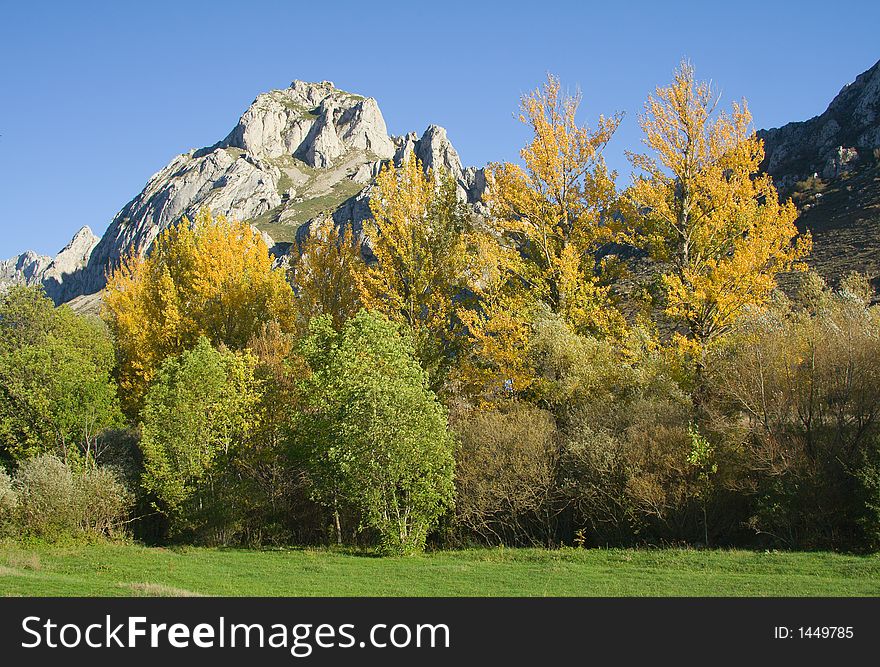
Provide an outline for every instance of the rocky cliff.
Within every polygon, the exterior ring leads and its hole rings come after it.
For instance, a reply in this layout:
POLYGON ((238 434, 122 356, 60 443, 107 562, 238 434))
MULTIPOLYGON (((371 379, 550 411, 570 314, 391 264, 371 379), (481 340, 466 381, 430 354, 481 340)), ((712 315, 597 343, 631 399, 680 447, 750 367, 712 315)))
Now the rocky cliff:
POLYGON ((797 223, 801 231, 811 231, 814 249, 808 263, 834 285, 851 270, 866 273, 880 292, 880 61, 843 88, 822 114, 806 121, 787 124, 783 127, 759 132, 765 143, 765 161, 763 166, 773 177, 783 196, 793 198, 800 211, 797 223))
POLYGON ((0 283, 42 284, 57 304, 98 292, 105 284, 105 274, 131 249, 144 253, 163 230, 206 206, 214 212, 248 222, 262 232, 276 255, 283 256, 295 239, 307 233, 309 222, 319 215, 331 214, 338 224, 351 224, 359 233, 362 221, 369 215, 369 196, 374 179, 385 160, 401 161, 411 150, 427 167, 447 169, 457 181, 460 198, 477 208, 486 185, 482 169, 464 168, 444 129, 433 124, 420 136, 413 133, 400 137, 390 137, 376 100, 338 90, 331 82, 309 83, 295 80, 289 88, 259 94, 227 137, 213 146, 180 154, 149 180, 143 190, 116 215, 100 240, 84 227, 54 259, 30 253, 0 263, 0 283))
POLYGON ((766 158, 763 166, 783 189, 793 187, 797 182, 813 177, 832 179, 856 168, 861 163, 874 160, 874 149, 880 149, 880 60, 875 65, 844 87, 823 114, 802 122, 792 122, 780 128, 759 131, 758 136, 764 140, 766 158))

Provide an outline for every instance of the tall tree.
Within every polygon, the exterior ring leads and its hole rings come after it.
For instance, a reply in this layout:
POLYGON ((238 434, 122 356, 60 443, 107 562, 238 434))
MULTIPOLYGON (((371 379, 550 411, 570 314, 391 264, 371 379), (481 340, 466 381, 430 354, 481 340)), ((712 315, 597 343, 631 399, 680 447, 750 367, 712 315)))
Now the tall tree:
POLYGON ((391 162, 380 171, 370 203, 372 218, 364 222, 364 232, 375 260, 363 271, 357 274, 362 303, 368 309, 379 311, 395 322, 405 325, 412 332, 418 356, 431 376, 433 386, 438 387, 453 356, 459 333, 455 301, 462 291, 468 262, 468 248, 466 240, 467 214, 457 197, 455 181, 447 174, 435 174, 430 170, 424 171, 422 163, 411 154, 398 169, 391 162))
POLYGON ((675 73, 673 83, 649 97, 640 123, 653 155, 629 154, 630 160, 641 172, 627 194, 636 214, 632 226, 634 235, 639 237, 662 268, 666 314, 684 330, 679 343, 694 356, 699 381, 708 348, 727 333, 748 307, 765 305, 776 283, 776 274, 797 266, 810 247, 810 236, 799 236, 794 221, 798 213, 791 201, 781 204, 770 176, 759 172, 759 165, 764 156, 763 146, 751 127, 751 115, 745 102, 733 103, 730 113, 716 111, 717 98, 708 83, 696 81, 693 66, 684 62, 675 73))
POLYGON ((121 426, 122 419, 112 374, 114 363, 113 347, 106 326, 98 320, 78 315, 66 306, 56 308, 40 288, 13 286, 0 297, 0 459, 19 461, 43 453, 57 454, 66 460, 84 459, 93 463, 98 455, 99 435, 105 429, 121 426))
POLYGON ((310 320, 320 315, 327 315, 331 318, 334 328, 338 330, 347 319, 359 311, 361 296, 355 274, 364 268, 360 255, 360 244, 355 240, 350 224, 340 230, 329 217, 314 222, 307 237, 300 246, 291 267, 291 281, 297 298, 295 304, 298 327, 302 332, 306 331, 310 320))
MULTIPOLYGON (((165 360, 158 370, 156 379, 147 393, 142 414, 142 448, 145 470, 142 485, 158 499, 157 507, 172 520, 172 529, 179 530, 195 528, 203 522, 222 523, 229 513, 225 507, 224 480, 236 459, 242 456, 256 427, 261 386, 254 376, 255 358, 250 354, 215 350, 203 336, 192 349, 165 360)), ((248 504, 249 498, 238 497, 237 504, 248 504)))
POLYGON ((428 388, 426 374, 414 357, 414 350, 408 338, 400 336, 398 326, 377 314, 364 311, 347 321, 340 332, 334 331, 327 317, 316 318, 302 348, 312 373, 304 384, 303 394, 305 410, 298 430, 299 442, 308 449, 317 498, 335 510, 344 502, 360 513, 362 525, 372 527, 380 534, 382 550, 399 555, 423 550, 426 536, 453 499, 453 441, 447 431, 447 412, 428 388))
POLYGON ((605 244, 616 239, 618 223, 611 213, 615 198, 615 173, 608 171, 601 153, 620 123, 621 116, 600 117, 595 129, 579 124, 576 117, 581 100, 581 94, 564 94, 558 79, 550 74, 544 86, 522 97, 519 120, 531 129, 531 141, 519 152, 524 165, 508 163, 490 165, 488 197, 491 213, 489 221, 497 234, 513 242, 524 260, 519 278, 525 287, 537 294, 555 313, 559 313, 578 330, 604 334, 620 332, 624 319, 611 302, 609 287, 601 281, 596 268, 598 250, 605 244))
POLYGON ((162 361, 193 347, 202 335, 215 345, 223 344, 232 349, 243 349, 264 323, 277 321, 285 331, 294 328, 293 293, 282 269, 273 269, 273 260, 261 235, 246 224, 213 215, 204 208, 192 224, 186 219, 161 234, 147 257, 131 255, 111 275, 103 295, 105 317, 116 337, 120 365, 119 376, 126 407, 131 411, 136 409, 162 361))

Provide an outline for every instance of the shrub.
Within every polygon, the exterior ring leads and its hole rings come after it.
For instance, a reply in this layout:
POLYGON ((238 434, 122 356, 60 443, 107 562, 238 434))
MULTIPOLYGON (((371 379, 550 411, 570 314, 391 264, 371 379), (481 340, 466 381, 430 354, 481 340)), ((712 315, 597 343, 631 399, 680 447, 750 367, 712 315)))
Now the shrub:
POLYGON ((99 535, 114 536, 120 533, 122 521, 126 518, 134 500, 133 496, 125 486, 119 473, 111 468, 103 467, 87 467, 75 478, 77 499, 80 512, 80 529, 85 532, 99 535))
POLYGON ((20 506, 20 517, 22 532, 50 540, 74 534, 79 528, 80 512, 76 483, 71 470, 63 461, 52 455, 41 455, 21 462, 16 475, 20 506))
POLYGON ((18 503, 18 495, 15 489, 12 478, 0 467, 0 536, 11 531, 17 517, 18 503))
POLYGON ((876 512, 877 458, 876 450, 880 429, 880 308, 868 306, 871 295, 865 280, 848 276, 837 293, 827 292, 804 310, 783 303, 766 312, 756 313, 742 324, 730 345, 714 361, 714 383, 730 422, 744 426, 743 443, 749 468, 742 487, 750 491, 754 509, 749 523, 759 536, 790 548, 865 549, 873 545, 880 528, 876 512))
POLYGON ((548 412, 525 403, 512 403, 499 409, 467 411, 453 419, 453 427, 462 444, 457 452, 456 479, 457 486, 456 517, 461 526, 488 542, 506 544, 552 543, 555 537, 552 500, 558 445, 558 435, 553 416, 548 412))
MULTIPOLYGON (((95 536, 99 535, 112 536, 119 534, 122 523, 130 510, 133 498, 115 471, 107 467, 79 466, 72 468, 54 455, 42 455, 24 461, 20 464, 14 482, 18 505, 12 519, 21 533, 49 540, 56 540, 86 535, 95 536)), ((0 476, 0 497, 2 497, 3 480, 0 476)))

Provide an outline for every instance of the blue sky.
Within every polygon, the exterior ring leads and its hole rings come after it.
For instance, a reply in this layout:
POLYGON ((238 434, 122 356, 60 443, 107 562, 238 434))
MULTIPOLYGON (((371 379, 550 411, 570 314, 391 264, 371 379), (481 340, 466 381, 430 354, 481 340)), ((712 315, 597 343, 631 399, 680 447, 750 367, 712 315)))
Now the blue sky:
POLYGON ((223 139, 258 92, 287 86, 292 79, 333 80, 339 88, 376 97, 392 134, 424 130, 429 123, 444 125, 465 163, 480 166, 491 160, 515 160, 526 135, 513 116, 520 95, 540 84, 548 70, 583 90, 583 119, 622 110, 627 115, 606 156, 627 183, 630 172, 622 153, 639 146, 637 118, 647 93, 667 81, 679 60, 689 57, 701 78, 711 78, 729 100, 747 97, 758 127, 770 127, 819 114, 842 86, 880 59, 876 30, 880 22, 879 2, 599 2, 398 2, 182 2, 5 2, 0 33, 0 259, 31 249, 54 255, 82 224, 101 234, 115 213, 144 186, 146 180, 179 153, 223 139))

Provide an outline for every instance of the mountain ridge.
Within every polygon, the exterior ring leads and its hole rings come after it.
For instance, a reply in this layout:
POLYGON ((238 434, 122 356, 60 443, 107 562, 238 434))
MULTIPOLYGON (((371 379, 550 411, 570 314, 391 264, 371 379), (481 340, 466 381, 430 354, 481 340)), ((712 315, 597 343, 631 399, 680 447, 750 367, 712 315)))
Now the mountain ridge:
POLYGON ((179 154, 149 179, 143 189, 116 214, 100 239, 83 227, 54 259, 28 251, 0 263, 0 283, 41 284, 57 305, 99 292, 106 282, 106 275, 130 249, 144 253, 163 230, 187 217, 191 219, 201 207, 247 222, 260 231, 275 255, 283 258, 293 242, 303 237, 314 218, 330 214, 338 225, 350 224, 359 235, 362 221, 369 216, 369 192, 382 164, 392 160, 400 164, 411 150, 427 168, 445 167, 457 182, 459 198, 478 209, 486 181, 481 169, 465 168, 442 126, 430 125, 421 136, 411 133, 398 137, 390 136, 376 99, 339 90, 329 81, 314 83, 294 80, 288 88, 261 93, 255 98, 226 137, 211 146, 179 154))
MULTIPOLYGON (((117 213, 100 239, 84 226, 55 258, 28 251, 0 263, 0 286, 12 283, 41 284, 56 303, 96 303, 94 296, 104 287, 106 274, 131 248, 144 253, 163 230, 185 217, 192 218, 201 206, 249 223, 261 232, 273 253, 281 262, 295 242, 302 240, 314 219, 329 214, 337 225, 351 225, 356 235, 362 235, 362 222, 370 216, 369 195, 381 165, 391 160, 399 164, 412 152, 427 168, 448 170, 457 184, 459 198, 479 214, 487 213, 482 198, 486 188, 485 170, 463 165, 444 128, 432 124, 421 134, 389 135, 377 100, 337 89, 329 80, 315 83, 294 80, 288 88, 259 93, 229 133, 214 145, 179 154, 149 179, 143 189, 117 213)), ((822 113, 810 119, 756 132, 766 147, 762 168, 773 177, 783 197, 793 197, 799 209, 798 228, 813 233, 814 250, 809 263, 833 283, 850 270, 864 271, 880 289, 880 61, 845 85, 822 113)))

